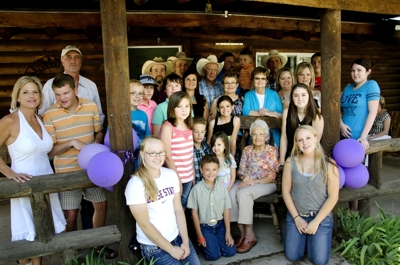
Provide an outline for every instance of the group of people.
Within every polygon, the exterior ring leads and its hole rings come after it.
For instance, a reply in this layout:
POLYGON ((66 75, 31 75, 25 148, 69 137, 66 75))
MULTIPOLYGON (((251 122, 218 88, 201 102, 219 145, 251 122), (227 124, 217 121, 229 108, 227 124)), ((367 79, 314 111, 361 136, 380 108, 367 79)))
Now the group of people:
MULTIPOLYGON (((311 59, 312 63, 305 62, 298 64, 294 72, 285 66, 288 58, 274 49, 260 61, 264 67, 254 67, 252 51, 245 49, 238 55, 241 66, 239 78, 236 72, 236 57, 230 53, 222 54, 219 61, 214 54, 194 62, 181 51, 166 61, 158 57, 145 62, 139 78, 130 80, 130 98, 132 126, 138 137, 135 153, 135 171, 125 190, 126 202, 137 223, 137 238, 144 258, 157 264, 201 264, 188 235, 192 232, 206 259, 215 260, 222 256, 229 256, 250 251, 258 241, 253 229, 253 205, 256 198, 276 192, 275 177, 283 164, 282 194, 288 210, 286 219, 285 254, 290 261, 300 260, 307 250, 309 259, 315 264, 326 264, 329 259, 333 221, 331 211, 337 202, 339 189, 339 177, 335 162, 325 154, 320 144, 325 120, 321 113, 321 55, 317 52, 311 59), (240 130, 240 119, 242 115, 282 118, 282 127, 270 129, 263 120, 255 120, 248 132, 240 130), (231 221, 236 223, 241 234, 234 239, 231 233, 231 221), (249 145, 241 150, 241 139, 249 135, 249 145), (187 227, 193 227, 194 231, 188 231, 187 227)), ((21 77, 13 89, 11 113, 0 120, 0 126, 7 129, 0 133, 0 144, 7 143, 12 161, 11 169, 0 159, 0 172, 10 179, 20 182, 27 181, 33 176, 53 173, 48 158, 53 156, 55 172, 69 172, 81 169, 77 162, 77 154, 86 144, 103 142, 102 125, 104 119, 96 85, 88 79, 79 75, 82 59, 82 52, 76 46, 67 46, 61 53, 63 72, 44 84, 43 91, 39 80, 34 77, 21 77), (35 165, 27 167, 29 160, 35 161, 35 165)), ((354 83, 346 86, 341 98, 342 117, 340 126, 342 137, 357 139, 368 149, 368 140, 381 135, 376 130, 369 134, 378 111, 380 91, 376 82, 368 79, 372 67, 369 60, 361 58, 352 63, 351 72, 354 83)), ((82 212, 88 206, 89 226, 95 227, 104 226, 107 209, 107 204, 104 189, 93 188, 83 191, 70 191, 51 196, 55 232, 76 230, 79 205, 82 201, 82 193, 89 203, 82 206, 82 212)), ((30 211, 29 198, 12 199, 12 228, 13 240, 34 240, 33 218, 21 218, 23 211, 30 211)), ((118 253, 106 247, 104 251, 107 258, 114 258, 118 253)), ((39 257, 19 262, 23 264, 41 264, 39 257)), ((386 128, 387 115, 381 114, 379 128, 386 128)))

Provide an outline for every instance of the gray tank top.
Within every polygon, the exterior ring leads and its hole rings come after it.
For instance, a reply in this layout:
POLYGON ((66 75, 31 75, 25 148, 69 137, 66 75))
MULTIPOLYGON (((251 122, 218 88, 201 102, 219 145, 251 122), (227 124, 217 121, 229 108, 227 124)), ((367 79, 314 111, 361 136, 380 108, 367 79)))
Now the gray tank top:
POLYGON ((291 195, 295 205, 299 213, 308 213, 312 211, 319 211, 322 206, 326 200, 328 196, 327 188, 327 184, 323 180, 323 176, 320 171, 312 180, 313 175, 305 175, 300 172, 297 167, 294 157, 291 157, 292 169, 291 167, 292 179, 292 186, 291 195))

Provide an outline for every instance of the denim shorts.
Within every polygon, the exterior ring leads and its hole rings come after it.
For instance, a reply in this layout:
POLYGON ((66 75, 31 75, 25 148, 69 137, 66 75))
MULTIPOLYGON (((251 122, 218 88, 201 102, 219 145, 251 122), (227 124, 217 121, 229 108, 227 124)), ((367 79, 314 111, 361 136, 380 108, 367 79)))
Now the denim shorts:
MULTIPOLYGON (((182 265, 180 264, 200 265, 200 262, 193 246, 190 240, 189 241, 190 254, 183 260, 177 260, 174 258, 167 252, 155 245, 150 245, 140 244, 141 251, 142 255, 146 261, 147 265, 151 263, 155 265, 182 265)), ((175 239, 170 242, 173 246, 181 246, 182 242, 180 235, 178 235, 175 239)))

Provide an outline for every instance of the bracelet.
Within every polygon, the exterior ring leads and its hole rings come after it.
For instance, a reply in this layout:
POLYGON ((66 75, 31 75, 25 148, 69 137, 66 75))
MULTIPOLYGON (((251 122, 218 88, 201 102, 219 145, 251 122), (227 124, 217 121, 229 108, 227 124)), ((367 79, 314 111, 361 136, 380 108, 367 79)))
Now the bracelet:
POLYGON ((202 243, 206 241, 204 237, 200 238, 198 238, 197 241, 198 243, 202 243))
POLYGON ((294 220, 301 215, 298 215, 294 217, 293 220, 294 220))

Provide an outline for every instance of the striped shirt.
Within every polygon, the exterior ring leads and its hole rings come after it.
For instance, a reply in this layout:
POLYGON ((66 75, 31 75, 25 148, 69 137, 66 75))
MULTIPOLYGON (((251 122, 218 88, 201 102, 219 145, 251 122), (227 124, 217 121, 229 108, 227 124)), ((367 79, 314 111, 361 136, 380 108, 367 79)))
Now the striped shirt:
POLYGON ((193 141, 192 130, 188 129, 183 131, 178 129, 169 122, 167 120, 164 124, 172 127, 171 152, 171 156, 177 170, 178 175, 183 183, 187 183, 193 180, 195 175, 194 170, 194 160, 193 153, 194 155, 193 149, 194 143, 193 141))
MULTIPOLYGON (((100 117, 96 103, 91 100, 80 98, 78 98, 79 103, 75 113, 71 113, 66 109, 62 108, 58 102, 52 105, 44 114, 43 119, 46 129, 52 137, 54 144, 59 144, 74 139, 79 140, 86 144, 90 144, 94 142, 94 133, 95 133, 101 130, 101 126, 100 117)), ((54 157, 55 173, 69 172, 81 170, 78 164, 78 158, 79 150, 72 147, 65 152, 54 157)))

